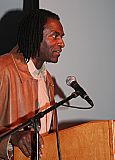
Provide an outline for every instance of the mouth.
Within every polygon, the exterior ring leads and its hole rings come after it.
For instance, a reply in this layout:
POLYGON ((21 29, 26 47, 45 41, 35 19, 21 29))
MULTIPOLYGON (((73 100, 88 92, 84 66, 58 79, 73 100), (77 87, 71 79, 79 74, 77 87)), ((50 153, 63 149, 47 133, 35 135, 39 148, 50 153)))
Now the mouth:
POLYGON ((59 53, 59 54, 63 51, 61 50, 54 50, 53 52, 59 53))

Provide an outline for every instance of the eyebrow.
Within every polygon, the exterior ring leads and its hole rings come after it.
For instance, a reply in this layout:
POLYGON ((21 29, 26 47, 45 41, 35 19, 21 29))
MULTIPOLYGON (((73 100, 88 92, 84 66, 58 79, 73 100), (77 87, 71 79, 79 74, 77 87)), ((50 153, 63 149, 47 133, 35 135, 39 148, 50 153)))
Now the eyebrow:
MULTIPOLYGON (((56 33, 58 35, 60 35, 60 33, 56 31, 53 32, 56 33)), ((61 36, 63 37, 65 35, 64 32, 61 36)))

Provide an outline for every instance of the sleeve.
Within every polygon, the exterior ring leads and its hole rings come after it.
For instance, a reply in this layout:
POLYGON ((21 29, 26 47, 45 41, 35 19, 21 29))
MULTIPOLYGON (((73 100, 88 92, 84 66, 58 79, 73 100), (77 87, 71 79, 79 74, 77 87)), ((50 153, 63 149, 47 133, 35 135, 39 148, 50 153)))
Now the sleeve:
MULTIPOLYGON (((8 128, 5 127, 5 119, 7 119, 6 110, 7 112, 7 101, 8 95, 7 97, 8 93, 8 80, 7 76, 6 76, 4 71, 2 69, 2 65, 0 65, 0 135, 6 131, 7 131, 8 128)), ((0 159, 3 159, 9 156, 9 150, 11 150, 11 146, 9 142, 10 138, 11 137, 8 137, 0 141, 0 159)))
POLYGON ((8 108, 7 109, 8 105, 8 93, 9 95, 8 86, 9 86, 8 82, 9 84, 7 76, 6 77, 5 72, 0 70, 0 126, 5 126, 5 124, 7 117, 6 112, 7 114, 8 108))
POLYGON ((7 150, 8 138, 5 139, 0 142, 0 157, 3 158, 7 157, 7 150))
POLYGON ((0 158, 4 159, 5 158, 7 157, 7 159, 11 159, 11 158, 13 155, 13 147, 11 143, 10 142, 10 136, 7 138, 3 139, 0 143, 0 158))

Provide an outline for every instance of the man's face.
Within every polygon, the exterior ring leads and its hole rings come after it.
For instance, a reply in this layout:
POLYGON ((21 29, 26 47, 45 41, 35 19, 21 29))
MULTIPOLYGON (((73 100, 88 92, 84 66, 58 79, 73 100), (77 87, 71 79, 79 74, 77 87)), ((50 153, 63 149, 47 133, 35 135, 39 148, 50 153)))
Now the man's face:
POLYGON ((64 35, 63 27, 62 26, 60 22, 60 21, 57 20, 52 18, 49 18, 47 22, 44 27, 43 34, 43 39, 40 46, 40 51, 39 58, 43 61, 55 63, 58 61, 58 57, 59 57, 63 47, 65 46, 64 43, 63 39, 62 39, 64 35))

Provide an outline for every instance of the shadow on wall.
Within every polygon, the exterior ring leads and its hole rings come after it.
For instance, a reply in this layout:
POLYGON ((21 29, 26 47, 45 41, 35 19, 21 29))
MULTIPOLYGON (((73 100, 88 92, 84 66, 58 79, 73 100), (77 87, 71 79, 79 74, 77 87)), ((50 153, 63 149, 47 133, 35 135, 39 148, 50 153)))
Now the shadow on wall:
MULTIPOLYGON (((55 77, 52 76, 52 77, 54 84, 54 93, 55 97, 57 95, 60 97, 58 98, 65 99, 66 97, 66 96, 62 89, 58 84, 55 77)), ((68 100, 66 103, 69 107, 70 103, 68 100)))
POLYGON ((27 12, 32 9, 36 9, 39 8, 39 1, 37 0, 23 0, 23 7, 22 11, 21 9, 14 9, 9 11, 4 14, 4 15, 0 20, 0 55, 1 55, 10 51, 16 44, 17 35, 18 25, 19 22, 26 12, 27 12))
POLYGON ((5 14, 0 20, 0 55, 1 55, 10 51, 16 44, 17 34, 18 24, 22 17, 23 17, 24 13, 24 11, 20 10, 13 10, 9 11, 6 13, 5 14))

